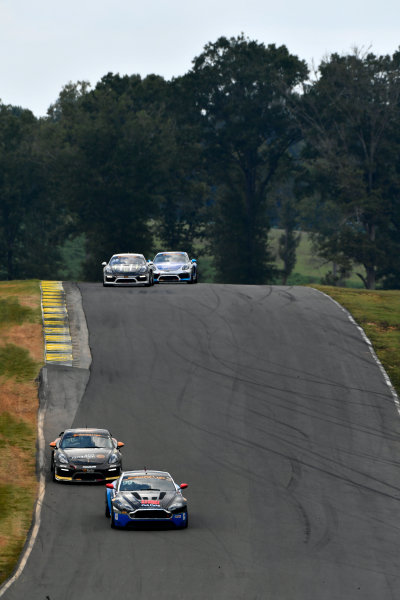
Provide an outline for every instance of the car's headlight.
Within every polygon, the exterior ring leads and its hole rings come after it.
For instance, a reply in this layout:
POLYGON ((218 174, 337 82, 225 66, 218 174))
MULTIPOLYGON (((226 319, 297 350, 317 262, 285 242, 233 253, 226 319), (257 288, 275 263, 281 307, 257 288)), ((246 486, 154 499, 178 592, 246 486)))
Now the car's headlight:
POLYGON ((58 461, 63 464, 68 464, 69 462, 69 461, 66 455, 62 453, 58 453, 57 458, 58 461))
POLYGON ((113 464, 118 462, 119 460, 119 456, 114 452, 112 452, 109 457, 108 459, 108 463, 113 464))
POLYGON ((113 507, 117 512, 125 514, 132 510, 132 508, 117 500, 113 500, 112 503, 113 507))
POLYGON ((112 274, 112 269, 109 267, 105 267, 105 273, 110 274, 112 274))
POLYGON ((147 272, 147 268, 148 270, 147 266, 142 266, 140 269, 139 273, 143 273, 147 272))
POLYGON ((181 269, 184 270, 188 270, 190 269, 190 265, 188 264, 186 264, 182 266, 181 269))
POLYGON ((168 507, 168 510, 171 512, 181 512, 185 509, 185 505, 175 503, 168 507))

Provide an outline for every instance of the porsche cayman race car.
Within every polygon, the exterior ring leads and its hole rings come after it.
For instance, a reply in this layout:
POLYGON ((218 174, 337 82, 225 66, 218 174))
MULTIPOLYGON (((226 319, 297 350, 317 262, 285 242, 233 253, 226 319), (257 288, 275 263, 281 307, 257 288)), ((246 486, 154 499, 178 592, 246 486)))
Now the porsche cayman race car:
POLYGON ((54 481, 85 482, 92 482, 111 481, 117 479, 122 471, 122 457, 119 450, 124 444, 114 439, 108 430, 102 429, 81 428, 77 429, 69 429, 60 433, 58 438, 49 444, 52 449, 51 464, 52 477, 54 481))
POLYGON ((113 255, 108 263, 102 262, 103 270, 103 286, 143 285, 148 287, 153 285, 154 281, 153 272, 153 267, 152 263, 148 263, 142 254, 125 253, 113 255))
POLYGON ((153 262, 154 268, 154 283, 177 282, 193 284, 198 282, 198 276, 197 263, 196 259, 189 259, 187 252, 160 252, 155 257, 153 262))
POLYGON ((123 472, 118 480, 106 485, 106 500, 105 515, 111 519, 111 528, 117 528, 132 527, 140 523, 168 523, 178 528, 186 528, 188 524, 187 500, 182 496, 182 490, 186 488, 188 484, 177 485, 168 472, 151 470, 137 470, 123 472))

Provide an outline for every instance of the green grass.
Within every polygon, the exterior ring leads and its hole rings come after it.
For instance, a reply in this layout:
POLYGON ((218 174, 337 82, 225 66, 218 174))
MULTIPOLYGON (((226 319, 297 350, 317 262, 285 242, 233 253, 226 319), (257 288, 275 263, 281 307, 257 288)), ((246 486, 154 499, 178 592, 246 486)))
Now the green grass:
POLYGON ((348 310, 357 322, 361 326, 372 343, 376 353, 384 367, 399 395, 400 393, 400 291, 396 290, 385 291, 379 290, 359 290, 316 285, 315 287, 328 294, 348 310))
POLYGON ((5 530, 9 532, 8 544, 2 548, 0 560, 0 582, 11 576, 17 562, 25 544, 26 532, 30 527, 33 513, 35 498, 30 489, 19 485, 10 485, 10 483, 0 484, 0 530, 5 530), (15 519, 19 519, 18 527, 16 527, 15 519), (18 505, 18 512, 14 509, 18 505))
POLYGON ((0 445, 13 445, 25 451, 30 451, 32 442, 36 438, 35 430, 32 425, 23 420, 16 417, 6 411, 0 414, 0 445))
POLYGON ((35 361, 25 346, 25 337, 29 348, 40 348, 43 342, 41 328, 37 325, 41 322, 39 281, 35 280, 0 282, 0 482, 0 583, 11 575, 24 545, 31 522, 37 487, 35 464, 36 460, 36 414, 38 401, 36 380, 41 364, 35 361))
POLYGON ((35 279, 31 279, 29 280, 20 280, 4 281, 0 281, 0 294, 2 298, 12 296, 17 296, 21 298, 25 296, 35 296, 40 297, 40 293, 39 280, 35 279))
POLYGON ((16 324, 20 325, 25 322, 37 322, 40 318, 40 310, 31 308, 28 306, 24 306, 20 304, 17 298, 12 297, 0 298, 0 325, 7 325, 16 324))
POLYGON ((35 378, 40 366, 31 357, 28 350, 10 343, 8 343, 4 346, 0 347, 0 376, 4 376, 8 378, 15 377, 17 382, 29 381, 35 378))
POLYGON ((8 541, 2 548, 0 558, 0 582, 10 576, 17 562, 24 545, 27 532, 30 528, 35 499, 34 475, 35 463, 35 456, 34 452, 36 437, 36 428, 31 424, 7 412, 3 412, 0 416, 0 446, 3 460, 7 462, 11 474, 17 468, 21 474, 26 470, 30 473, 22 485, 15 482, 15 471, 13 475, 13 485, 4 480, 0 485, 0 536, 8 541), (22 453, 24 466, 19 461, 15 461, 15 451, 22 453))

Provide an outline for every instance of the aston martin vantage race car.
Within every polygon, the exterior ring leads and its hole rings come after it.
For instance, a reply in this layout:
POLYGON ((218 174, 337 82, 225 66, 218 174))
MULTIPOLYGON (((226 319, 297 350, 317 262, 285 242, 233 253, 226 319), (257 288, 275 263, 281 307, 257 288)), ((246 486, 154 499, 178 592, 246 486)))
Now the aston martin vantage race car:
POLYGON ((178 528, 186 528, 188 524, 187 500, 182 496, 182 490, 186 488, 188 484, 177 485, 168 472, 151 470, 137 470, 123 472, 118 480, 106 485, 106 498, 105 513, 106 517, 111 518, 111 528, 132 527, 140 523, 160 523, 171 524, 178 528))
POLYGON ((148 287, 153 285, 154 281, 153 271, 154 269, 153 264, 146 261, 145 257, 141 254, 127 253, 113 255, 108 263, 102 262, 103 270, 103 286, 143 285, 148 287))
POLYGON ((53 481, 86 482, 92 482, 111 481, 117 479, 122 471, 122 457, 120 451, 124 444, 113 438, 107 429, 80 428, 76 429, 69 429, 60 433, 58 438, 49 444, 52 449, 51 466, 53 481))
POLYGON ((160 252, 155 257, 153 262, 154 268, 154 283, 175 282, 183 282, 193 284, 198 282, 198 276, 197 263, 196 259, 189 259, 187 252, 160 252))

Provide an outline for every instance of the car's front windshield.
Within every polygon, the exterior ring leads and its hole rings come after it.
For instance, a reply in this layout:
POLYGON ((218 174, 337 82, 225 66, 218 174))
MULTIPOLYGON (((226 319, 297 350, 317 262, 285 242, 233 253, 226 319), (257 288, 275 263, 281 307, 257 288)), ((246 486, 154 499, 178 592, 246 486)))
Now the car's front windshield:
POLYGON ((164 476, 142 475, 123 476, 119 489, 121 491, 145 491, 149 490, 164 491, 176 491, 175 485, 170 477, 164 476))
POLYGON ((75 433, 71 433, 63 436, 60 446, 62 449, 85 448, 101 448, 112 449, 113 445, 112 438, 104 434, 75 433))
POLYGON ((143 267, 146 263, 143 257, 137 256, 113 256, 110 261, 109 265, 112 267, 125 266, 143 267))
POLYGON ((155 264, 164 263, 182 263, 187 262, 187 255, 184 253, 165 253, 156 256, 154 262, 155 264))

